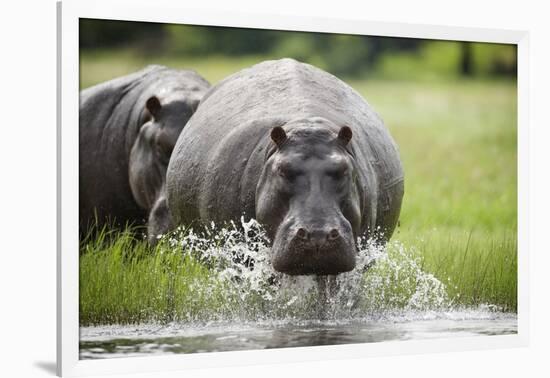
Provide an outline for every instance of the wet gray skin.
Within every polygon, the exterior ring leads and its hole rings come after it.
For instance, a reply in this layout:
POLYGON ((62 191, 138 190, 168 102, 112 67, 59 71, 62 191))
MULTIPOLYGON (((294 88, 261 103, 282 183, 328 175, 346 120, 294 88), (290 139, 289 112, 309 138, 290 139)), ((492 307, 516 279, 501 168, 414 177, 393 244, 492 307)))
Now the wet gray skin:
POLYGON ((179 137, 167 170, 167 203, 176 225, 187 225, 197 221, 221 224, 233 220, 256 218, 264 226, 272 242, 271 259, 275 270, 292 275, 332 275, 351 270, 355 267, 356 241, 357 236, 376 237, 383 244, 392 235, 398 219, 403 195, 403 173, 396 145, 379 117, 360 95, 338 78, 312 66, 289 59, 264 62, 230 76, 209 90, 197 111, 179 137))
POLYGON ((179 135, 209 87, 209 83, 193 71, 175 70, 160 66, 150 66, 141 71, 103 83, 80 92, 79 137, 79 191, 80 229, 81 235, 86 234, 92 224, 102 227, 106 223, 119 228, 127 224, 141 225, 147 224, 150 238, 153 242, 156 234, 164 232, 170 227, 171 221, 165 198, 165 175, 169 159, 179 135))

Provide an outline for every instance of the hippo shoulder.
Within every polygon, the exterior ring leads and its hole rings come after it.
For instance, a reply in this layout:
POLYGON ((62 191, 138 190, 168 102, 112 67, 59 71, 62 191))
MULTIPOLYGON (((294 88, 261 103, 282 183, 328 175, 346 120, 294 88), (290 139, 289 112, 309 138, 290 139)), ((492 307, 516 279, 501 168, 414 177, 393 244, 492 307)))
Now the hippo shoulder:
MULTIPOLYGON (((269 129, 285 122, 279 118, 265 118, 248 120, 222 132, 217 128, 201 127, 185 129, 181 134, 168 167, 167 175, 168 203, 178 223, 187 223, 199 219, 207 219, 217 221, 239 218, 242 214, 254 215, 254 195, 259 173, 264 162, 266 148, 269 142, 269 129)), ((203 126, 209 125, 199 117, 203 126)), ((189 123, 198 122, 194 117, 189 123)))

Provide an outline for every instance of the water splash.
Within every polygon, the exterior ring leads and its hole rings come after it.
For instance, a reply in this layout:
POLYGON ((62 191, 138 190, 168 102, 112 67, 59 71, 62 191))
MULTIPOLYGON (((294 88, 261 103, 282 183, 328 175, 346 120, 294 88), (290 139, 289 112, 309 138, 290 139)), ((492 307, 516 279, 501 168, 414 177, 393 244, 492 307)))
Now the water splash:
POLYGON ((445 311, 451 308, 452 301, 447 294, 446 285, 431 274, 423 270, 421 259, 415 251, 394 241, 383 247, 373 240, 362 238, 357 239, 358 251, 355 270, 335 276, 289 276, 275 271, 271 266, 270 243, 261 225, 254 220, 247 221, 241 220, 241 224, 230 223, 224 227, 217 227, 214 223, 198 232, 192 229, 181 228, 163 239, 164 250, 170 253, 178 253, 197 260, 208 267, 213 274, 213 280, 192 283, 193 292, 200 298, 208 298, 221 290, 223 299, 216 308, 209 309, 208 316, 200 315, 205 320, 245 321, 300 320, 345 320, 369 317, 376 318, 407 312, 445 311))

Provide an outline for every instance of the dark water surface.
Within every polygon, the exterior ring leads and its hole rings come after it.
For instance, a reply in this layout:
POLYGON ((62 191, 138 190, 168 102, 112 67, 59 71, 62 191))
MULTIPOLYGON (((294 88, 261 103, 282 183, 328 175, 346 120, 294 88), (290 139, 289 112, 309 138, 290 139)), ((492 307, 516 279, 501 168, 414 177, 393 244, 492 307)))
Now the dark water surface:
POLYGON ((230 351, 311 346, 363 343, 403 340, 413 340, 513 334, 517 333, 517 318, 516 314, 469 311, 457 311, 448 313, 405 314, 381 319, 362 319, 343 321, 277 321, 246 323, 214 323, 198 325, 175 323, 164 325, 149 324, 134 326, 122 326, 82 327, 80 331, 80 359, 91 359, 152 355, 230 351))

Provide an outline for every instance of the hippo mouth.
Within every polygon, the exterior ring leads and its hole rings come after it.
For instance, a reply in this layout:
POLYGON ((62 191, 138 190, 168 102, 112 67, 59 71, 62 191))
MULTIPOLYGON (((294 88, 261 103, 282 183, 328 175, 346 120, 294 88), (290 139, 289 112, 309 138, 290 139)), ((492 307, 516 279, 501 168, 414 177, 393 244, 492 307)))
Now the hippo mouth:
POLYGON ((276 271, 290 275, 335 275, 353 270, 356 264, 356 250, 355 243, 346 242, 344 238, 340 238, 336 241, 327 241, 321 245, 313 245, 307 240, 291 240, 287 248, 277 248, 277 243, 275 243, 272 250, 273 254, 272 263, 273 267, 276 271))

